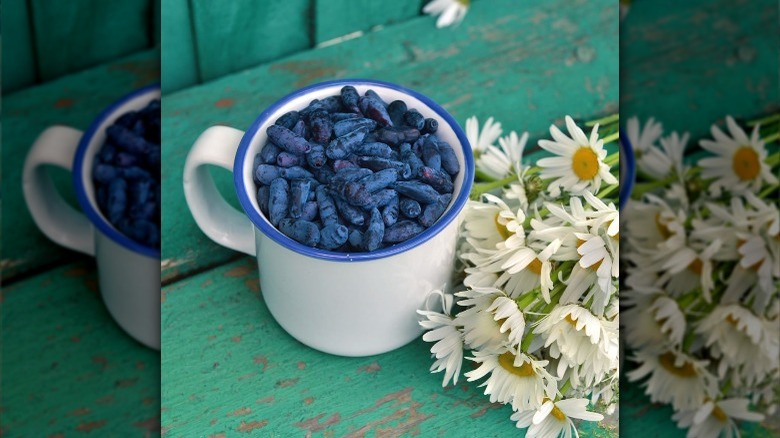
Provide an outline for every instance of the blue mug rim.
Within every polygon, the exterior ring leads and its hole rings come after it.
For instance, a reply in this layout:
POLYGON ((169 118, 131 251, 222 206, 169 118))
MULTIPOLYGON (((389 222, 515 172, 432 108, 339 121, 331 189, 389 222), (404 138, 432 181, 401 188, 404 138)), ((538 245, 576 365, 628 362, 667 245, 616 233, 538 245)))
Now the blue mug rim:
POLYGON ((75 154, 72 169, 72 177, 77 199, 83 211, 92 223, 104 234, 116 243, 129 250, 151 258, 161 259, 161 250, 145 246, 131 239, 120 232, 112 225, 106 219, 90 201, 87 195, 85 182, 82 177, 84 164, 88 147, 91 141, 104 121, 115 113, 124 103, 141 95, 160 90, 160 83, 154 83, 135 90, 119 99, 104 109, 91 123, 82 136, 75 154))
POLYGON ((468 201, 474 176, 474 162, 472 150, 465 133, 452 115, 431 99, 421 93, 393 83, 368 79, 355 78, 333 80, 313 84, 299 89, 281 98, 262 112, 245 132, 238 147, 233 169, 235 190, 241 205, 253 224, 267 236, 280 245, 297 253, 319 259, 332 261, 351 262, 377 260, 408 251, 426 242, 439 233, 451 223, 463 209, 468 201), (449 124, 461 144, 464 156, 464 162, 460 172, 464 172, 462 187, 457 197, 453 200, 450 209, 430 227, 418 235, 403 242, 376 251, 352 253, 333 251, 306 246, 286 236, 261 217, 260 213, 252 203, 244 185, 243 170, 251 141, 265 122, 282 107, 292 100, 320 89, 340 85, 377 86, 394 90, 418 99, 449 124))
MULTIPOLYGON (((629 174, 625 180, 626 181, 620 181, 619 200, 619 207, 623 208, 626 203, 629 199, 635 182, 636 172, 636 166, 633 148, 629 138, 625 133, 623 128, 620 128, 619 135, 619 141, 621 145, 620 152, 621 157, 625 154, 625 169, 629 174)), ((624 172, 621 168, 620 173, 624 172)))

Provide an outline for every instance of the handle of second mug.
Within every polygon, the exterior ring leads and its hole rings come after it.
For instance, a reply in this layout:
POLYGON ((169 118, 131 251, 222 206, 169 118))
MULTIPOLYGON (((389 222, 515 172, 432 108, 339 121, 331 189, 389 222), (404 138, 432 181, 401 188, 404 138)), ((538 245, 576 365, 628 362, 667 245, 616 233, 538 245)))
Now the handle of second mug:
POLYGON ((198 226, 210 239, 225 247, 254 256, 256 253, 254 231, 254 226, 245 214, 230 206, 218 191, 207 166, 218 166, 232 172, 237 149, 244 132, 234 128, 223 126, 212 126, 202 133, 193 145, 186 159, 183 177, 184 194, 190 210, 198 226))
POLYGON ((54 165, 71 172, 76 150, 83 134, 81 131, 66 126, 52 126, 39 135, 25 159, 22 184, 24 198, 33 219, 37 226, 49 239, 64 247, 94 256, 95 248, 93 225, 83 213, 70 206, 59 193, 45 167, 47 165, 54 165))

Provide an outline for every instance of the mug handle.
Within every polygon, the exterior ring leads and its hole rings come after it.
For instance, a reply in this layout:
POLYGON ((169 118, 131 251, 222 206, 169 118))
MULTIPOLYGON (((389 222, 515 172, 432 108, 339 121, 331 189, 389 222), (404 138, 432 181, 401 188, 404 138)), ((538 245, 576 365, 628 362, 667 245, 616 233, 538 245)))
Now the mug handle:
POLYGON ((23 194, 32 218, 40 230, 52 241, 67 248, 92 256, 95 252, 95 239, 93 225, 83 213, 75 209, 64 200, 57 190, 49 174, 44 166, 53 165, 71 172, 76 151, 83 133, 78 130, 64 126, 51 126, 41 133, 32 146, 25 160, 23 172, 23 194))
POLYGON ((194 143, 186 159, 183 176, 184 195, 189 208, 199 228, 213 241, 230 249, 254 256, 256 255, 254 226, 245 214, 230 206, 218 191, 206 165, 219 166, 231 172, 238 147, 244 132, 227 126, 212 126, 203 132, 194 143))

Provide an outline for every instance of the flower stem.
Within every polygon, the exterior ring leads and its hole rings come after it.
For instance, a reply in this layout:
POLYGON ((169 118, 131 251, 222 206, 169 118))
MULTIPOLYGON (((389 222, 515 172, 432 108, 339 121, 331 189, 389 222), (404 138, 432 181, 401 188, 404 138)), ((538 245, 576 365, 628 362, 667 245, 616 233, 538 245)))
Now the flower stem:
POLYGON ((585 126, 591 127, 597 124, 604 125, 619 121, 619 112, 614 114, 597 119, 585 122, 585 126))
POLYGON ((597 195, 598 198, 602 199, 604 198, 620 186, 618 184, 614 184, 609 186, 608 186, 600 191, 597 195))
POLYGON ((748 126, 763 125, 776 121, 780 121, 780 113, 776 113, 778 114, 772 114, 759 119, 748 121, 747 124, 748 126))
POLYGON ((604 163, 611 167, 613 167, 618 164, 619 164, 620 157, 619 152, 615 152, 615 153, 609 155, 604 159, 604 163))
POLYGON ((780 189, 780 184, 775 184, 765 188, 764 190, 759 193, 758 197, 762 199, 763 199, 770 194, 776 190, 780 189))
POLYGON ((528 352, 528 350, 534 338, 534 336, 533 331, 529 331, 522 340, 521 342, 520 351, 524 352, 528 352))
POLYGON ((488 182, 496 181, 496 178, 493 177, 485 173, 479 169, 475 169, 475 179, 488 182))
POLYGON ((654 189, 668 185, 670 183, 675 181, 675 177, 672 176, 665 179, 656 181, 643 183, 639 183, 635 184, 632 193, 632 197, 636 199, 640 199, 642 195, 654 189))
POLYGON ((605 144, 607 144, 619 139, 620 134, 619 132, 615 132, 608 136, 603 138, 604 145, 605 144))
POLYGON ((777 166, 780 162, 780 152, 777 152, 767 157, 766 162, 770 167, 771 168, 777 166))
POLYGON ((766 143, 770 143, 776 141, 780 138, 780 132, 774 132, 776 133, 770 135, 763 138, 761 139, 766 143))
POLYGON ((470 195, 471 199, 478 200, 483 194, 491 191, 497 188, 503 187, 510 183, 518 180, 516 175, 513 174, 503 179, 489 182, 477 183, 473 185, 470 195))
POLYGON ((566 395, 564 394, 570 389, 571 385, 571 381, 572 380, 568 379, 567 380, 564 384, 560 389, 561 397, 561 398, 566 395))
POLYGON ((530 291, 523 296, 515 300, 518 307, 522 312, 525 308, 529 305, 537 298, 535 291, 530 291))

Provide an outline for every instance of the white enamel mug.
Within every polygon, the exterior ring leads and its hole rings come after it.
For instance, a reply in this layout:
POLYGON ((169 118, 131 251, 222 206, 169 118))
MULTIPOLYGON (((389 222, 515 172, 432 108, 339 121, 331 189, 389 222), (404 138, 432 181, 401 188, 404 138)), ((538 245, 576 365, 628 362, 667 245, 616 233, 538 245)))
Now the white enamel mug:
POLYGON ((105 129, 124 113, 144 108, 150 101, 160 98, 160 85, 153 85, 135 91, 116 102, 102 112, 91 124, 86 132, 63 126, 50 126, 37 138, 26 158, 23 173, 23 194, 29 210, 38 228, 52 241, 67 248, 96 257, 101 296, 112 317, 128 334, 146 346, 159 350, 160 346, 160 250, 139 244, 127 237, 110 224, 98 208, 91 176, 94 158, 106 139, 105 129), (65 202, 56 189, 45 167, 51 165, 60 167, 71 172, 78 201, 82 211, 78 211, 65 202))
POLYGON ((214 126, 203 132, 193 145, 185 165, 183 181, 186 200, 196 222, 203 232, 218 244, 257 257, 262 294, 269 311, 285 331, 304 344, 321 351, 342 356, 364 356, 383 353, 407 344, 420 334, 416 310, 422 307, 431 290, 449 287, 453 271, 459 223, 458 216, 467 202, 474 175, 474 163, 470 146, 462 129, 444 109, 423 95, 390 83, 366 80, 337 80, 309 86, 284 97, 261 114, 246 132, 223 126, 214 126), (441 218, 423 233, 405 242, 369 253, 343 253, 312 248, 296 242, 275 229, 261 212, 255 196, 257 189, 252 177, 253 158, 267 142, 266 128, 287 111, 304 109, 313 99, 337 95, 345 84, 354 86, 361 95, 371 88, 387 102, 399 99, 425 116, 435 118, 439 123, 437 135, 452 146, 460 162, 461 170, 454 182, 453 200, 441 218), (233 171, 236 192, 244 212, 235 211, 219 194, 208 171, 209 164, 233 171))

